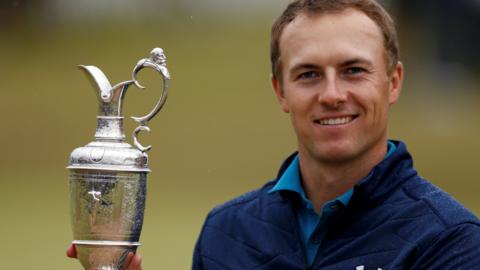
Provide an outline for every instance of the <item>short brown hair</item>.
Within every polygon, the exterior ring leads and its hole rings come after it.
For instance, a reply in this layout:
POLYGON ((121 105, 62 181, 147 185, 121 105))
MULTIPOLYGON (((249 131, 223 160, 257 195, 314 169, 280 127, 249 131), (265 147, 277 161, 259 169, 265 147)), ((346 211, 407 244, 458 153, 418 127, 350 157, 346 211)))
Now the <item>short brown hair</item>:
POLYGON ((390 74, 399 60, 399 48, 397 35, 393 20, 384 8, 374 0, 295 0, 287 6, 287 7, 277 20, 273 24, 271 32, 270 59, 271 57, 272 74, 276 79, 281 79, 280 40, 284 28, 300 14, 319 15, 331 13, 338 13, 350 9, 361 11, 377 24, 382 31, 387 62, 387 69, 390 74))

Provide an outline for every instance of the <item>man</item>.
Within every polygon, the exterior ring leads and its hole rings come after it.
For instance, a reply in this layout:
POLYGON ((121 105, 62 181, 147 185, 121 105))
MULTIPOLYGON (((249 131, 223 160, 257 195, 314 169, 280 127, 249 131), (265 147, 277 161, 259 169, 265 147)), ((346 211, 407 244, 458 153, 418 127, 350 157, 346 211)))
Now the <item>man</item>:
MULTIPOLYGON (((403 142, 387 140, 388 108, 399 99, 403 76, 403 65, 399 62, 397 38, 391 17, 373 0, 296 0, 289 5, 272 27, 271 55, 273 88, 283 111, 290 114, 293 127, 297 136, 298 150, 284 161, 276 179, 253 191, 213 209, 208 215, 195 248, 192 268, 196 270, 237 269, 277 270, 290 269, 354 270, 385 269, 480 269, 480 221, 448 195, 421 178, 412 167, 412 160, 403 142)), ((134 267, 140 267, 135 260, 134 267)))
POLYGON ((272 84, 283 112, 289 113, 298 140, 298 152, 288 157, 281 167, 277 178, 258 189, 213 209, 208 215, 195 248, 192 268, 196 270, 237 269, 359 269, 480 269, 480 221, 448 195, 417 175, 406 147, 402 142, 387 140, 388 108, 398 100, 402 86, 403 68, 398 58, 397 38, 391 17, 373 0, 297 0, 290 4, 273 26, 271 46, 272 84))

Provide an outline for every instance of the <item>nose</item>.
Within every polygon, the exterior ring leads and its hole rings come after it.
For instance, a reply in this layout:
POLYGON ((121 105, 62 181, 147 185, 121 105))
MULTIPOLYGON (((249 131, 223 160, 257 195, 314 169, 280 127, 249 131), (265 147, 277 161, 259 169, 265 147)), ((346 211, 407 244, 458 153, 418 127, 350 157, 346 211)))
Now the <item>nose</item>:
POLYGON ((321 88, 318 93, 318 102, 327 107, 333 109, 337 109, 341 107, 345 103, 347 99, 347 94, 344 90, 339 84, 337 76, 334 72, 330 72, 326 74, 324 82, 321 88))

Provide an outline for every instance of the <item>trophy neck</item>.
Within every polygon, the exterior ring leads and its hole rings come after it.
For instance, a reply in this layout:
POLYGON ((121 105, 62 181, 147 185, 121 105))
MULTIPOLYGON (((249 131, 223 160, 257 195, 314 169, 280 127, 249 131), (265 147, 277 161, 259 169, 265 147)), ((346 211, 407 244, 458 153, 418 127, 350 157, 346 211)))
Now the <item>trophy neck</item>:
POLYGON ((95 135, 95 141, 99 141, 125 142, 125 136, 123 128, 123 117, 119 116, 103 116, 99 115, 101 116, 97 116, 97 125, 95 135))
POLYGON ((96 91, 97 99, 99 107, 98 116, 105 117, 103 116, 112 117, 121 117, 122 113, 123 101, 124 95, 128 88, 134 81, 126 81, 118 84, 112 87, 106 91, 96 91))

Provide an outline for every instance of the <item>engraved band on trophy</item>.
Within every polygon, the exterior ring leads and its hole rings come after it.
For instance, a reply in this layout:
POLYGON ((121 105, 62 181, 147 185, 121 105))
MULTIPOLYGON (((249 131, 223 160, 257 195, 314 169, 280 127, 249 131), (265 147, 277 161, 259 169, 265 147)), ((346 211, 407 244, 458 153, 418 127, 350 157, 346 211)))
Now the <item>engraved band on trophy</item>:
POLYGON ((96 91, 99 107, 95 136, 95 140, 82 147, 76 148, 71 154, 68 168, 70 173, 71 218, 74 239, 73 243, 76 247, 78 260, 86 270, 122 270, 126 268, 128 252, 135 252, 140 245, 139 240, 142 227, 145 206, 147 173, 149 172, 147 152, 152 146, 144 147, 137 138, 139 131, 149 131, 148 122, 159 112, 166 101, 170 77, 166 64, 166 57, 162 49, 156 48, 151 51, 150 57, 139 61, 133 69, 131 80, 122 82, 112 86, 107 78, 100 69, 94 66, 79 66, 85 73, 90 80, 96 91), (133 84, 141 89, 145 88, 137 80, 137 73, 144 68, 151 68, 159 72, 163 80, 163 87, 159 100, 152 111, 143 117, 131 117, 140 124, 133 132, 134 147, 126 142, 123 127, 122 105, 124 96, 129 86, 133 84))

